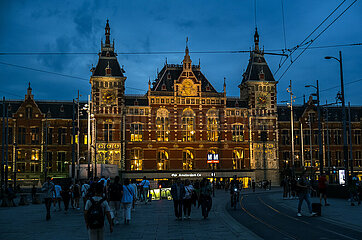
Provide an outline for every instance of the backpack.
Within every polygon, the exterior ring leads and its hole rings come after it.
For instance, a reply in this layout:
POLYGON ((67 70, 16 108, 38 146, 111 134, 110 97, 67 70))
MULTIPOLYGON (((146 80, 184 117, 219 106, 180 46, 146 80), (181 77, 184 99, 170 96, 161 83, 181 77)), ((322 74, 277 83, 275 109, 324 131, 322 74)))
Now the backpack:
POLYGON ((104 220, 105 216, 102 206, 103 201, 105 201, 105 199, 101 199, 100 201, 96 201, 92 198, 88 199, 90 200, 92 204, 88 211, 87 216, 87 221, 90 229, 96 229, 103 228, 104 224, 104 220))

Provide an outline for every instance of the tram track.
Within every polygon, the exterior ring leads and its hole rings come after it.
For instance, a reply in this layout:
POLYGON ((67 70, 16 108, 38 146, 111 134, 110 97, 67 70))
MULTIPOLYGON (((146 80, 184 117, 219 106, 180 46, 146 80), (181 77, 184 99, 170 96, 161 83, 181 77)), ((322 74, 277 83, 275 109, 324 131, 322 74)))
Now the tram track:
POLYGON ((251 217, 269 228, 275 231, 276 231, 284 236, 289 238, 297 240, 300 239, 295 236, 293 236, 277 227, 268 223, 261 219, 257 217, 246 209, 243 204, 242 201, 244 196, 243 195, 240 199, 240 205, 242 210, 251 217))

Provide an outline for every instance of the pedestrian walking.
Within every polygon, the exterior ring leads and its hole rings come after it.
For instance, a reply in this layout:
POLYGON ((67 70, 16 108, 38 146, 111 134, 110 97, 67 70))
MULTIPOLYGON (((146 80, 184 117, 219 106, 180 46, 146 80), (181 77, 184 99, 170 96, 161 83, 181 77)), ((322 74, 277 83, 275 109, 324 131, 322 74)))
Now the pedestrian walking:
POLYGON ((142 182, 140 184, 142 191, 143 201, 144 199, 145 203, 146 205, 148 201, 148 195, 150 184, 150 183, 146 178, 146 176, 144 176, 142 182))
POLYGON ((54 199, 53 197, 54 211, 56 211, 56 205, 58 202, 58 211, 61 211, 61 193, 62 189, 60 185, 56 184, 55 185, 54 187, 55 191, 53 193, 54 199))
POLYGON ((185 195, 183 199, 184 218, 185 219, 190 219, 191 208, 193 193, 194 195, 194 188, 190 181, 188 180, 186 180, 185 183, 185 195))
POLYGON ((69 204, 71 197, 71 192, 68 184, 65 184, 62 189, 61 195, 63 200, 64 208, 64 213, 67 214, 69 208, 69 204))
POLYGON ((252 183, 252 188, 253 192, 255 192, 256 184, 253 178, 251 185, 252 183))
POLYGON ((120 203, 122 199, 122 185, 120 184, 120 180, 119 176, 116 176, 113 183, 109 185, 109 203, 111 211, 111 215, 113 220, 114 225, 119 223, 120 213, 119 214, 120 208, 120 203))
POLYGON ((212 197, 211 199, 212 188, 209 181, 205 178, 204 178, 201 183, 200 192, 200 199, 202 210, 202 215, 204 218, 205 219, 207 218, 212 206, 212 197))
POLYGON ((81 191, 78 179, 72 186, 71 188, 73 200, 73 204, 72 205, 73 209, 76 208, 78 210, 80 210, 79 201, 80 201, 81 191))
POLYGON ((83 200, 83 210, 84 210, 86 203, 86 202, 88 199, 88 198, 87 194, 90 187, 90 185, 86 182, 82 185, 81 190, 81 196, 83 200))
POLYGON ((177 220, 181 220, 182 218, 182 207, 183 199, 185 195, 185 188, 180 179, 177 179, 175 184, 172 185, 171 189, 171 193, 173 200, 174 204, 174 208, 175 216, 177 219, 177 220))
POLYGON ((330 204, 327 203, 327 190, 328 182, 325 174, 322 174, 318 180, 318 187, 320 198, 320 204, 322 204, 322 198, 324 198, 325 206, 329 206, 330 204))
POLYGON ((126 178, 124 181, 122 196, 122 203, 124 210, 124 223, 128 225, 131 219, 131 210, 132 204, 135 198, 135 193, 134 189, 130 184, 130 180, 126 178))
POLYGON ((305 177, 306 171, 303 171, 301 176, 296 185, 297 187, 297 193, 299 198, 298 207, 298 211, 297 216, 300 217, 302 216, 301 211, 301 207, 304 200, 306 201, 309 211, 311 217, 316 215, 316 213, 312 212, 312 208, 310 200, 310 190, 311 188, 310 183, 306 177, 306 175, 305 177))
POLYGON ((135 206, 138 196, 138 190, 137 186, 136 181, 137 180, 133 179, 132 178, 131 183, 130 185, 134 188, 135 196, 133 197, 135 197, 132 204, 132 211, 135 211, 135 206))
POLYGON ((99 183, 95 185, 95 196, 91 197, 86 203, 84 214, 85 222, 88 230, 89 240, 104 240, 104 225, 105 217, 106 215, 110 226, 110 232, 113 233, 113 224, 111 218, 110 212, 110 208, 106 199, 102 197, 103 193, 104 186, 99 183))
POLYGON ((55 190, 54 185, 51 181, 51 178, 49 177, 47 177, 47 179, 45 183, 44 183, 42 187, 42 191, 45 192, 44 201, 45 199, 46 213, 46 219, 47 221, 50 220, 51 216, 50 215, 50 210, 52 201, 52 197, 55 190))
POLYGON ((359 192, 358 194, 359 186, 359 182, 357 177, 355 176, 349 178, 350 182, 349 187, 350 194, 351 206, 355 206, 355 203, 353 202, 357 201, 358 205, 360 205, 361 201, 359 197, 359 192))
POLYGON ((34 203, 36 196, 37 190, 34 184, 31 191, 32 197, 32 202, 34 203))

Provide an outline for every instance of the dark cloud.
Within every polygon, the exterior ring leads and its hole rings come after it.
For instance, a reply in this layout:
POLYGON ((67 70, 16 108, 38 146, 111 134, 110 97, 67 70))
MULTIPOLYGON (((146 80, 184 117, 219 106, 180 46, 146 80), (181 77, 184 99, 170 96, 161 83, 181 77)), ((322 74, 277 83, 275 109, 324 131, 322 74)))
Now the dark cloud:
MULTIPOLYGON (((46 66, 47 68, 58 72, 62 72, 67 66, 70 66, 71 62, 71 58, 70 56, 58 55, 39 55, 38 60, 41 64, 42 65, 46 66)), ((53 52, 70 52, 71 47, 72 43, 71 39, 68 36, 65 35, 61 36, 56 39, 54 44, 47 44, 45 48, 46 50, 44 51, 53 52)))

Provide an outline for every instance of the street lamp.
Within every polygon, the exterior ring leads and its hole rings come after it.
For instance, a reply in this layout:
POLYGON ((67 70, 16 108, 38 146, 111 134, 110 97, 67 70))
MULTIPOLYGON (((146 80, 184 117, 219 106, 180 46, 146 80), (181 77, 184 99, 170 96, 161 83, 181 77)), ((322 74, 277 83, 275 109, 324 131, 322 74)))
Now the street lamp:
POLYGON ((341 51, 339 51, 339 59, 335 57, 331 56, 326 56, 325 59, 333 59, 338 61, 340 66, 340 70, 341 90, 341 99, 340 99, 342 103, 342 115, 343 135, 343 148, 344 160, 346 175, 346 182, 347 186, 349 184, 348 180, 349 176, 348 159, 348 153, 347 138, 346 121, 345 102, 344 88, 343 77, 342 57, 341 51))
POLYGON ((317 103, 318 124, 318 134, 319 152, 319 157, 320 171, 320 175, 324 174, 323 173, 323 169, 324 165, 323 160, 323 154, 322 141, 321 124, 320 104, 319 84, 318 79, 317 82, 316 80, 317 86, 311 85, 307 85, 304 87, 312 87, 316 89, 317 103))

